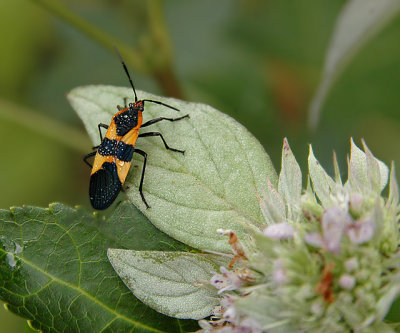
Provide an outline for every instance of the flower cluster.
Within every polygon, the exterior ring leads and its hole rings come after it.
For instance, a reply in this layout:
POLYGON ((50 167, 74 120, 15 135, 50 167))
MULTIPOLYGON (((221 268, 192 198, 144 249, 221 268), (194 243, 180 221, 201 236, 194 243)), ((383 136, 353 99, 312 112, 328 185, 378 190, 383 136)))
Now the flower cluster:
MULTIPOLYGON (((210 282, 221 296, 220 305, 215 308, 211 320, 199 322, 204 332, 302 332, 375 331, 390 330, 390 325, 383 320, 391 305, 400 292, 399 215, 399 195, 393 167, 389 175, 389 169, 380 161, 375 158, 364 143, 364 153, 351 141, 351 154, 348 164, 348 180, 342 183, 339 169, 334 158, 335 177, 331 178, 318 163, 310 146, 308 183, 306 190, 302 191, 300 169, 285 139, 283 148, 282 167, 278 184, 268 184, 268 191, 260 194, 260 206, 265 219, 265 229, 259 232, 249 231, 252 235, 251 240, 240 240, 247 243, 239 259, 227 268, 221 267, 220 273, 215 273, 210 282), (388 182, 389 188, 387 198, 381 195, 388 182)), ((237 253, 238 240, 235 245, 237 253)))

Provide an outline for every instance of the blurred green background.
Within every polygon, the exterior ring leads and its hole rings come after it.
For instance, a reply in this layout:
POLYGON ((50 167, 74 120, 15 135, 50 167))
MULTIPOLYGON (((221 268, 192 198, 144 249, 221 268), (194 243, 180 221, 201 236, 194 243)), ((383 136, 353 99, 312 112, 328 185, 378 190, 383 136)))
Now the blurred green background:
MULTIPOLYGON (((374 154, 388 164, 393 160, 399 166, 400 154, 397 144, 400 138, 400 18, 395 19, 359 53, 336 83, 325 104, 318 129, 312 134, 306 126, 308 106, 319 82, 325 54, 336 18, 345 1, 341 0, 218 0, 133 1, 129 0, 59 0, 53 2, 63 6, 115 39, 114 43, 136 49, 136 54, 122 47, 137 89, 163 95, 174 95, 190 101, 206 103, 230 115, 247 127, 262 143, 279 170, 282 141, 286 135, 300 165, 305 172, 309 142, 313 144, 314 152, 326 169, 331 172, 332 150, 337 152, 343 175, 346 171, 346 155, 349 150, 349 138, 364 138, 374 154), (135 64, 134 56, 139 54, 141 64, 135 64)), ((89 171, 81 158, 92 146, 84 132, 82 124, 64 97, 68 91, 77 86, 92 84, 129 85, 118 60, 112 51, 44 8, 42 0, 0 0, 0 7, 0 148, 2 153, 0 179, 0 208, 7 208, 13 205, 34 205, 45 206, 54 201, 89 207, 88 189, 89 171)), ((3 332, 23 332, 25 321, 1 309, 0 320, 3 332)))

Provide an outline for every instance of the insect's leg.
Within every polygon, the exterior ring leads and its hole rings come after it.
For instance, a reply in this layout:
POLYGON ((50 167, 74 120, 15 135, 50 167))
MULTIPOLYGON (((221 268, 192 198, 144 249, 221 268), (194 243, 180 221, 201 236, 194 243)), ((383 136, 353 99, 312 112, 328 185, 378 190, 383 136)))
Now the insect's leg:
POLYGON ((83 157, 83 161, 91 168, 92 168, 92 165, 86 160, 89 158, 95 155, 96 155, 97 152, 93 152, 89 153, 83 157))
POLYGON ((124 103, 124 107, 122 107, 119 105, 117 105, 118 112, 119 111, 120 111, 127 108, 127 99, 129 98, 125 97, 123 99, 124 103))
POLYGON ((145 127, 151 125, 160 121, 165 120, 172 122, 180 120, 185 118, 189 118, 189 114, 186 115, 178 118, 171 118, 161 117, 150 120, 145 123, 141 125, 141 127, 145 127))
POLYGON ((138 137, 143 137, 156 136, 160 136, 160 137, 162 140, 166 149, 184 154, 185 151, 176 149, 169 147, 162 135, 161 133, 157 132, 149 132, 140 134, 139 135, 138 137))
POLYGON ((139 192, 141 196, 142 200, 146 206, 147 209, 150 208, 145 199, 143 193, 143 183, 145 171, 147 159, 147 153, 139 149, 134 148, 136 149, 133 151, 143 156, 144 160, 143 165, 141 179, 140 178, 139 192))
POLYGON ((101 146, 99 145, 97 146, 92 147, 93 150, 96 150, 101 146))
POLYGON ((107 129, 109 128, 109 126, 105 124, 101 123, 99 123, 98 126, 99 133, 101 141, 103 141, 102 132, 101 134, 101 129, 100 129, 101 127, 107 129))

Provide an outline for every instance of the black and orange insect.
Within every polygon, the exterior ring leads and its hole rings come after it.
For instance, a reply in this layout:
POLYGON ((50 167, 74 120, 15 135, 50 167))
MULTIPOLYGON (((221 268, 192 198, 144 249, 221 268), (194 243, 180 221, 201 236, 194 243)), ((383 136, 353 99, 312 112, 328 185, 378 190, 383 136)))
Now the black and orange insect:
POLYGON ((89 190, 90 200, 93 207, 98 210, 102 210, 108 208, 114 201, 118 195, 124 183, 131 165, 132 158, 134 153, 141 155, 144 159, 141 177, 139 187, 139 192, 143 201, 147 208, 150 208, 143 194, 143 183, 147 159, 147 153, 134 147, 138 137, 142 137, 159 136, 161 139, 166 149, 184 154, 183 150, 176 149, 169 147, 161 133, 157 132, 148 132, 139 134, 140 129, 164 120, 172 122, 190 117, 187 115, 177 118, 173 118, 159 117, 148 121, 142 124, 145 102, 149 102, 159 104, 174 110, 179 111, 177 108, 158 101, 146 99, 138 100, 134 85, 127 68, 122 58, 117 49, 116 50, 134 93, 135 98, 135 102, 127 104, 127 98, 124 98, 124 107, 117 105, 118 112, 112 117, 110 125, 100 123, 98 126, 101 142, 99 146, 92 148, 97 150, 88 154, 84 157, 85 163, 92 167, 89 190), (86 160, 95 155, 93 166, 86 160), (107 129, 105 137, 102 137, 101 128, 107 129))

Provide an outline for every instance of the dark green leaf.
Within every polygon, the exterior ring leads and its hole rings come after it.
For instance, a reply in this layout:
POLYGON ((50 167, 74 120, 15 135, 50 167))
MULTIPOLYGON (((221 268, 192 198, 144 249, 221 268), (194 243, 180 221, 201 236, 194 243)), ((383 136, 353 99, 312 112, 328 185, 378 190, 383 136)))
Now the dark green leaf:
POLYGON ((185 247, 162 233, 150 224, 148 220, 127 202, 118 206, 110 217, 96 217, 80 209, 73 209, 60 204, 52 204, 49 209, 29 207, 0 210, 0 298, 7 303, 7 309, 30 320, 33 327, 46 332, 100 332, 131 332, 171 332, 183 331, 182 325, 189 325, 188 330, 195 330, 191 322, 181 322, 164 316, 147 307, 135 298, 115 273, 107 259, 106 250, 110 247, 162 250, 181 249, 185 247))

